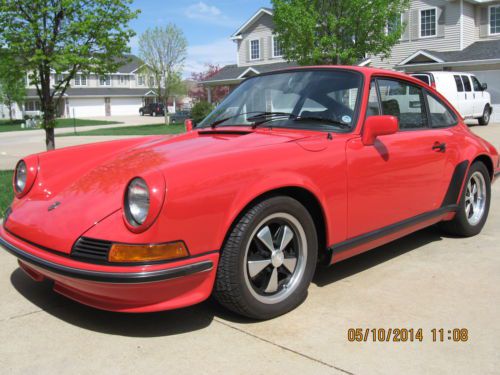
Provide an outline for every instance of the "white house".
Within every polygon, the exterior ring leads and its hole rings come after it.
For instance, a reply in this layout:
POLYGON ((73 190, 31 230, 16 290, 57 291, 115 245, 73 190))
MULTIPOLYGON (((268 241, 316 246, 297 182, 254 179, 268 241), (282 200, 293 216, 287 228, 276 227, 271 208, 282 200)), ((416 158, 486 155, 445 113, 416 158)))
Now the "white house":
MULTIPOLYGON (((66 92, 58 109, 58 117, 76 117, 80 118, 91 117, 121 115, 138 115, 140 106, 156 100, 156 94, 153 88, 155 84, 153 75, 144 74, 143 63, 137 56, 127 54, 123 59, 123 63, 116 72, 104 75, 90 74, 77 74, 70 83, 71 87, 66 92)), ((40 104, 35 87, 28 84, 28 77, 26 77, 27 91, 26 101, 22 107, 14 106, 14 112, 15 118, 20 119, 26 114, 31 115, 38 114, 40 110, 40 104)), ((2 106, 0 110, 0 118, 9 118, 8 108, 2 106)), ((51 77, 53 86, 61 76, 54 73, 51 77)), ((168 109, 172 111, 173 107, 168 109)))
POLYGON ((405 30, 398 44, 392 48, 391 56, 387 59, 383 59, 377 56, 370 57, 372 66, 410 72, 429 71, 433 70, 464 71, 474 73, 480 81, 488 84, 488 90, 491 94, 493 107, 492 121, 500 121, 500 1, 470 0, 412 0, 409 10, 401 15, 401 22, 406 25, 405 30))

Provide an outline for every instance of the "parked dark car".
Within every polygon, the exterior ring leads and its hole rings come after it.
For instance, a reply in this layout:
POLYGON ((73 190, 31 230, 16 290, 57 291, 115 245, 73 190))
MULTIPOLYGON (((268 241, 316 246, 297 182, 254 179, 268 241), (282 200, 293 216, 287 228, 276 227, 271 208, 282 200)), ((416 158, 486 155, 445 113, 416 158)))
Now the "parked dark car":
POLYGON ((179 111, 169 116, 172 123, 184 123, 185 120, 191 118, 191 112, 189 111, 179 111))
POLYGON ((164 104, 160 103, 151 103, 144 106, 139 109, 139 113, 141 116, 148 115, 155 116, 159 116, 157 115, 163 116, 165 115, 164 104))

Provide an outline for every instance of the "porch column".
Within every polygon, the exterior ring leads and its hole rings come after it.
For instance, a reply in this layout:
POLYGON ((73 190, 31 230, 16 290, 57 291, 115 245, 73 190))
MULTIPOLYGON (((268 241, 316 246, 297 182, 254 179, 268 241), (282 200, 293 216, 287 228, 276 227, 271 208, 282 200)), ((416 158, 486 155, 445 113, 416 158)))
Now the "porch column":
POLYGON ((207 100, 209 103, 213 103, 212 102, 211 87, 209 86, 206 87, 207 91, 207 100))

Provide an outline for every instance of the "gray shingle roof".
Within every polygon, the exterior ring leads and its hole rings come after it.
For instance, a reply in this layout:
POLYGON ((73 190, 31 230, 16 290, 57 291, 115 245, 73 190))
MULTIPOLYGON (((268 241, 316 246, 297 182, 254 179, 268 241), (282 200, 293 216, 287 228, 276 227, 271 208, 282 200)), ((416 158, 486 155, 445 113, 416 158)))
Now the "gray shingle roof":
POLYGON ((426 50, 424 51, 447 62, 470 61, 479 60, 500 59, 500 39, 498 40, 482 41, 473 43, 462 51, 454 51, 442 52, 436 51, 426 50))
MULTIPOLYGON (((70 88, 66 91, 65 95, 69 97, 108 97, 119 96, 140 97, 144 96, 152 90, 148 88, 143 89, 139 88, 135 89, 125 88, 96 88, 91 87, 87 88, 70 88)), ((37 97, 37 93, 35 89, 27 89, 27 97, 37 97)))
POLYGON ((222 81, 230 81, 241 80, 245 78, 239 78, 242 74, 250 68, 254 70, 258 73, 265 73, 269 72, 288 68, 297 66, 299 65, 295 63, 281 62, 280 63, 266 64, 255 65, 249 66, 237 66, 236 64, 224 66, 218 73, 207 80, 203 81, 203 83, 208 83, 222 81))
POLYGON ((123 62, 123 65, 122 65, 118 68, 117 73, 131 73, 144 64, 142 60, 136 56, 131 54, 126 54, 122 59, 118 59, 123 62))

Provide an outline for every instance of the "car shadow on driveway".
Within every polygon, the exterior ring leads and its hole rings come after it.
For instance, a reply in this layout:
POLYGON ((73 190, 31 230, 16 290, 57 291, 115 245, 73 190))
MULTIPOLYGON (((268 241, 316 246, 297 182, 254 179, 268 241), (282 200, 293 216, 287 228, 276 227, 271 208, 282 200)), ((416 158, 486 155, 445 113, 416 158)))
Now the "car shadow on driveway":
MULTIPOLYGON (((250 324, 256 321, 242 317, 225 309, 212 299, 197 305, 178 310, 141 314, 116 313, 94 309, 73 301, 54 292, 51 283, 47 281, 36 283, 19 268, 11 274, 11 282, 14 287, 21 295, 47 313, 72 325, 101 333, 131 337, 157 337, 181 334, 202 329, 208 327, 216 317, 236 323, 250 324)), ((363 254, 347 260, 329 268, 318 268, 313 281, 318 287, 323 287, 352 275, 363 271, 432 242, 442 240, 441 232, 434 228, 428 228, 363 254)))
POLYGON ((411 251, 415 250, 429 243, 443 240, 443 235, 437 227, 433 226, 408 235, 402 238, 376 248, 372 250, 341 262, 330 267, 318 267, 312 282, 318 286, 323 287, 350 276, 364 271, 385 262, 411 251))

